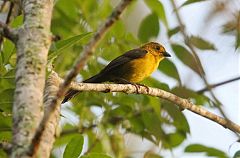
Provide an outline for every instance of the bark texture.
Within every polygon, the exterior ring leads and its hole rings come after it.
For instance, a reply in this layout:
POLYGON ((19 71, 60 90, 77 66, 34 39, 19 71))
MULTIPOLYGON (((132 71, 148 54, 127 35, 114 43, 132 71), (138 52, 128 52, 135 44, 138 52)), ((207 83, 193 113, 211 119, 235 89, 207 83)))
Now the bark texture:
MULTIPOLYGON (((47 123, 46 128, 41 139, 39 146, 39 148, 35 154, 38 157, 42 157, 46 158, 50 157, 51 150, 56 137, 56 132, 58 125, 60 117, 60 106, 58 106, 56 110, 54 112, 52 116, 47 123)), ((47 81, 46 86, 44 92, 44 113, 48 113, 50 108, 51 103, 55 96, 58 90, 60 83, 60 79, 59 81, 57 73, 53 72, 52 72, 47 81)))
POLYGON ((24 23, 22 27, 18 30, 17 49, 17 56, 16 83, 16 87, 14 96, 13 115, 13 146, 12 150, 11 157, 29 157, 27 152, 29 149, 31 141, 42 118, 43 114, 43 93, 45 82, 45 75, 47 59, 47 55, 51 40, 50 28, 52 8, 53 8, 53 0, 24 0, 21 2, 24 15, 24 23))

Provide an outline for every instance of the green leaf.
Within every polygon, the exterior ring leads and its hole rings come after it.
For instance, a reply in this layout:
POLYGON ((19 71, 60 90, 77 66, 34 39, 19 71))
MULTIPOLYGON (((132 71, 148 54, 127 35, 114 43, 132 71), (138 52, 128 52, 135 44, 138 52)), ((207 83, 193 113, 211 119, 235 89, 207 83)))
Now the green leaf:
POLYGON ((1 92, 7 89, 14 89, 15 87, 15 69, 13 69, 9 71, 2 75, 0 75, 0 92, 1 92))
POLYGON ((161 89, 166 91, 170 91, 170 89, 168 85, 164 83, 163 83, 156 79, 152 77, 147 78, 149 79, 144 80, 143 84, 145 84, 149 86, 161 89))
POLYGON ((105 148, 104 143, 101 142, 103 141, 98 141, 96 140, 100 137, 99 136, 96 132, 95 130, 85 130, 87 131, 83 133, 88 135, 85 136, 87 136, 88 144, 88 148, 89 148, 93 147, 92 148, 89 154, 92 153, 102 153, 102 151, 106 151, 105 148))
POLYGON ((155 153, 152 152, 154 151, 148 151, 144 154, 144 158, 163 158, 163 157, 155 153))
POLYGON ((0 92, 0 99, 1 97, 0 102, 0 110, 5 112, 9 113, 11 112, 13 103, 14 89, 7 89, 5 90, 0 92))
POLYGON ((162 138, 163 138, 163 131, 161 127, 161 122, 159 118, 156 113, 152 112, 149 112, 142 114, 142 119, 146 128, 148 131, 150 133, 154 135, 158 141, 162 138))
POLYGON ((1 54, 3 58, 3 64, 8 64, 11 56, 12 56, 14 52, 15 46, 10 40, 5 39, 3 45, 3 53, 1 53, 1 54))
POLYGON ((185 152, 195 153, 196 152, 202 152, 206 153, 207 156, 214 156, 220 158, 228 158, 228 156, 222 151, 215 148, 209 147, 199 144, 190 144, 192 145, 188 145, 185 149, 185 152))
POLYGON ((82 135, 78 135, 74 137, 73 137, 69 143, 67 145, 64 152, 63 157, 64 158, 78 158, 80 155, 81 154, 84 142, 84 137, 82 135))
POLYGON ((1 133, 0 136, 0 140, 6 140, 10 141, 11 140, 12 132, 11 134, 12 124, 12 118, 11 114, 7 114, 6 112, 1 112, 0 115, 0 120, 1 118, 0 125, 0 129, 1 133))
POLYGON ((10 24, 10 25, 12 28, 16 28, 22 25, 23 23, 23 15, 20 15, 16 17, 10 24))
POLYGON ((207 0, 187 0, 186 2, 181 5, 181 7, 191 4, 199 2, 205 1, 207 0))
POLYGON ((194 71, 201 77, 201 71, 204 72, 202 69, 200 71, 200 66, 198 66, 192 54, 184 47, 180 45, 176 44, 172 44, 172 47, 175 53, 178 58, 179 59, 181 60, 183 64, 187 65, 189 67, 194 71))
POLYGON ((208 104, 206 103, 210 104, 210 99, 202 94, 198 94, 198 93, 192 90, 185 87, 174 87, 176 88, 172 89, 172 93, 173 93, 180 97, 184 98, 189 99, 189 98, 194 99, 194 104, 201 105, 208 104))
POLYGON ((4 58, 3 53, 0 53, 0 76, 3 76, 7 71, 7 70, 3 62, 4 58))
POLYGON ((145 17, 142 22, 139 29, 138 34, 139 39, 143 42, 146 42, 150 40, 151 38, 156 37, 158 36, 159 32, 159 26, 160 28, 158 18, 156 14, 152 13, 145 17))
MULTIPOLYGON (((112 97, 113 104, 118 105, 131 107, 132 110, 133 106, 132 105, 136 104, 136 101, 140 101, 143 102, 144 97, 142 96, 130 95, 132 94, 128 95, 127 95, 119 93, 114 97, 112 97)), ((129 111, 126 111, 127 109, 124 111, 126 112, 130 112, 133 110, 129 111)))
POLYGON ((237 30, 237 19, 233 19, 235 20, 231 20, 225 23, 222 27, 222 33, 226 33, 232 35, 236 34, 233 32, 237 30))
POLYGON ((196 36, 191 36, 190 39, 191 43, 196 47, 199 49, 204 50, 216 50, 215 46, 211 43, 208 41, 207 41, 204 39, 200 37, 196 36))
POLYGON ((129 113, 133 110, 132 109, 130 106, 120 105, 120 106, 110 111, 109 114, 110 115, 114 117, 122 117, 127 116, 125 115, 129 113))
POLYGON ((48 58, 48 60, 50 60, 57 57, 61 52, 63 50, 67 48, 72 46, 84 38, 92 34, 91 32, 87 32, 89 33, 85 33, 71 37, 67 39, 61 40, 57 42, 51 46, 50 51, 48 58))
POLYGON ((15 88, 15 69, 13 69, 9 71, 2 76, 0 74, 0 99, 0 111, 5 111, 3 112, 11 113, 12 109, 13 101, 14 92, 15 88))
POLYGON ((68 134, 64 134, 59 137, 58 136, 55 142, 54 141, 54 146, 57 147, 59 147, 65 145, 70 142, 70 140, 76 136, 80 135, 78 134, 80 133, 73 133, 75 132, 68 134))
POLYGON ((111 157, 105 154, 97 153, 90 153, 90 154, 79 157, 82 158, 111 158, 111 157))
POLYGON ((164 7, 162 3, 160 2, 162 1, 156 0, 144 0, 144 1, 151 10, 155 13, 156 13, 160 20, 164 23, 167 28, 168 28, 168 24, 167 19, 165 13, 164 7))
POLYGON ((178 80, 181 86, 181 82, 179 74, 177 69, 173 62, 169 61, 171 60, 165 59, 164 60, 160 62, 158 69, 162 72, 168 76, 169 76, 177 80, 177 82, 178 80))
POLYGON ((240 150, 239 150, 234 154, 233 158, 240 158, 240 150))
POLYGON ((142 120, 138 116, 134 116, 134 117, 129 118, 129 120, 131 124, 131 131, 135 132, 133 133, 141 134, 144 130, 144 124, 142 120))
POLYGON ((179 132, 175 132, 177 133, 173 133, 167 134, 167 136, 168 146, 165 145, 166 149, 167 147, 169 148, 173 148, 179 146, 182 142, 183 144, 183 142, 186 138, 187 137, 183 134, 179 132))
POLYGON ((168 30, 168 36, 170 37, 176 34, 180 31, 180 26, 178 26, 172 29, 168 30))
POLYGON ((0 157, 3 158, 8 158, 9 157, 6 152, 2 149, 0 149, 0 157))
POLYGON ((190 133, 190 128, 186 118, 183 114, 179 109, 178 107, 168 102, 164 102, 162 108, 166 110, 169 115, 170 115, 173 120, 173 123, 175 127, 176 127, 178 131, 181 131, 185 133, 186 131, 186 133, 190 133))

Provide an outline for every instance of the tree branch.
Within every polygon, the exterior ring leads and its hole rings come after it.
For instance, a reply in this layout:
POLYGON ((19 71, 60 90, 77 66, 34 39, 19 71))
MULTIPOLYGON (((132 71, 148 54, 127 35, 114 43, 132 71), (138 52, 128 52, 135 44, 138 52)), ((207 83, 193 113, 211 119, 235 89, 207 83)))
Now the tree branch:
POLYGON ((16 43, 17 39, 18 35, 17 37, 17 31, 12 29, 6 24, 0 21, 0 36, 6 37, 7 38, 13 42, 16 43))
MULTIPOLYGON (((32 156, 35 157, 42 157, 46 158, 50 157, 52 146, 53 148, 53 144, 56 138, 56 132, 60 118, 60 109, 61 108, 60 106, 54 111, 53 116, 47 123, 45 131, 44 130, 42 138, 39 144, 39 147, 38 152, 34 152, 34 153, 39 156, 32 156)), ((51 72, 47 81, 46 84, 44 92, 44 113, 48 113, 50 108, 51 103, 55 96, 57 92, 60 82, 57 77, 58 76, 56 72, 51 72)))
POLYGON ((52 101, 50 106, 48 106, 52 108, 50 108, 48 113, 45 113, 44 117, 41 122, 36 133, 32 140, 32 142, 30 148, 29 155, 32 155, 35 150, 39 144, 41 138, 44 130, 45 130, 47 122, 50 120, 53 115, 54 111, 60 106, 62 100, 67 91, 68 90, 72 80, 75 78, 78 73, 83 67, 92 54, 98 43, 103 37, 105 33, 109 30, 116 20, 118 20, 121 14, 125 8, 129 5, 132 0, 122 0, 120 4, 116 7, 112 13, 108 18, 106 21, 99 29, 91 40, 85 47, 83 51, 78 58, 70 72, 66 77, 64 81, 60 86, 56 96, 52 101))
MULTIPOLYGON (((138 90, 137 90, 135 86, 130 84, 102 84, 84 83, 80 83, 72 82, 70 86, 71 89, 81 91, 95 91, 107 93, 108 92, 123 92, 129 94, 134 94, 132 93, 139 94, 143 94, 151 96, 156 97, 162 98, 171 102, 177 105, 182 109, 187 109, 190 111, 215 122, 221 125, 225 128, 227 128, 232 131, 238 133, 240 133, 240 126, 231 121, 214 114, 210 112, 198 105, 195 105, 192 103, 187 99, 182 98, 175 95, 166 91, 156 88, 149 87, 147 88, 144 86, 140 86, 138 90)), ((56 76, 54 77, 57 77, 56 80, 59 80, 60 84, 64 80, 56 76)), ((71 132, 75 132, 78 130, 74 129, 75 130, 71 131, 66 132, 66 133, 71 132)), ((93 127, 95 127, 94 124, 93 127)))
POLYGON ((92 125, 80 127, 81 128, 75 128, 67 130, 65 130, 61 132, 61 136, 68 135, 69 134, 78 133, 82 134, 83 133, 87 130, 90 130, 98 126, 96 125, 98 124, 92 124, 92 125))
MULTIPOLYGON (((14 4, 13 2, 10 2, 9 10, 7 16, 6 21, 5 19, 5 24, 8 25, 10 21, 10 17, 11 17, 14 4)), ((2 47, 3 38, 3 35, 1 35, 0 38, 0 49, 1 53, 3 48, 2 47)), ((6 5, 5 4, 5 2, 3 2, 2 6, 6 5)), ((3 9, 2 7, 0 10, 3 9)))
POLYGON ((240 133, 240 126, 231 121, 214 114, 208 111, 202 107, 198 105, 195 105, 188 100, 189 99, 184 99, 166 91, 156 88, 140 86, 140 87, 137 91, 135 86, 130 84, 103 84, 83 83, 72 83, 71 85, 71 89, 82 91, 88 91, 109 92, 123 92, 129 94, 134 94, 132 93, 139 94, 143 94, 155 97, 158 97, 169 101, 177 105, 181 108, 183 109, 187 109, 199 115, 215 122, 221 125, 226 128, 230 129, 234 132, 240 133))
POLYGON ((10 2, 9 10, 7 16, 6 20, 6 24, 9 24, 10 22, 11 15, 14 7, 14 3, 12 2, 10 2))
MULTIPOLYGON (((208 86, 212 87, 210 88, 212 89, 222 85, 230 83, 235 81, 240 80, 240 76, 224 81, 214 84, 208 86)), ((207 87, 206 87, 202 89, 197 91, 197 93, 202 93, 209 90, 208 89, 207 87)))
POLYGON ((2 4, 0 6, 0 12, 2 12, 4 7, 5 7, 7 0, 3 0, 2 4))
POLYGON ((50 29, 51 19, 53 4, 53 0, 22 0, 21 2, 24 15, 24 23, 22 27, 18 30, 18 38, 16 43, 17 51, 17 59, 15 80, 16 82, 16 87, 14 95, 13 114, 13 146, 11 154, 11 158, 23 158, 31 157, 28 154, 29 147, 36 131, 43 116, 43 93, 45 84, 46 72, 47 56, 51 41, 51 36, 50 29))

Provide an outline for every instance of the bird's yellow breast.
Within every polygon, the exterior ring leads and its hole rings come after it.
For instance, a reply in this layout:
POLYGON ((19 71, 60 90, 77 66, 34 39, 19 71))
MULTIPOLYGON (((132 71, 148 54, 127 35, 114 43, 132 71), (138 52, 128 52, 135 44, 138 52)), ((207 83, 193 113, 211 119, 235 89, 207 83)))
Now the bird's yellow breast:
POLYGON ((125 69, 126 70, 124 75, 123 78, 131 82, 136 82, 134 83, 140 82, 145 79, 145 78, 150 76, 152 73, 152 72, 156 70, 159 64, 159 62, 164 58, 162 58, 159 56, 154 56, 153 54, 149 53, 147 53, 144 57, 135 59, 126 64, 123 69, 125 69))

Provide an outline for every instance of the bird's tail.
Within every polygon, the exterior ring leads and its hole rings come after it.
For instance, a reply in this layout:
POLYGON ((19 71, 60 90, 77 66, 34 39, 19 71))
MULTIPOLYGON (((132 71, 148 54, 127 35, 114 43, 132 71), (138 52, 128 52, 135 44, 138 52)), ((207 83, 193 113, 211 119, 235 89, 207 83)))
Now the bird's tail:
POLYGON ((68 101, 80 92, 81 91, 75 90, 70 89, 66 94, 64 100, 63 98, 62 104, 68 101))
MULTIPOLYGON (((90 78, 83 81, 83 83, 99 83, 104 82, 106 81, 103 76, 104 75, 98 74, 90 78)), ((68 101, 72 98, 79 93, 81 92, 77 90, 74 90, 70 89, 65 96, 64 101, 63 99, 62 104, 68 101)))

